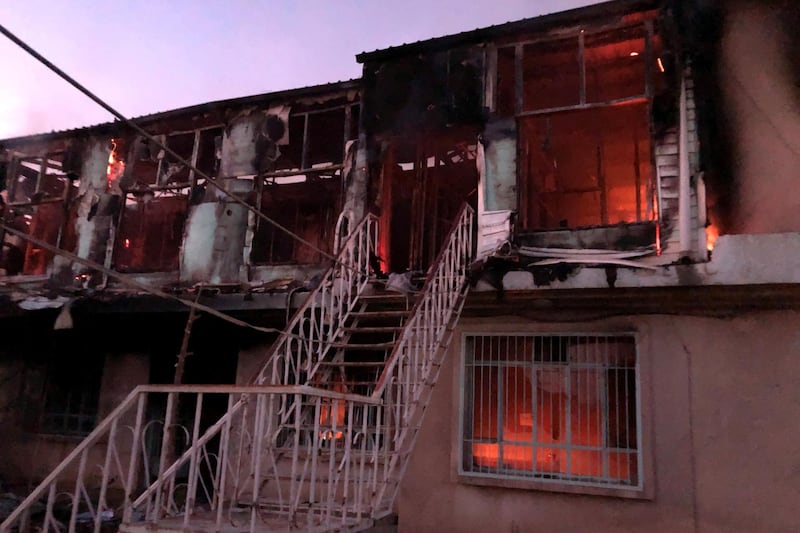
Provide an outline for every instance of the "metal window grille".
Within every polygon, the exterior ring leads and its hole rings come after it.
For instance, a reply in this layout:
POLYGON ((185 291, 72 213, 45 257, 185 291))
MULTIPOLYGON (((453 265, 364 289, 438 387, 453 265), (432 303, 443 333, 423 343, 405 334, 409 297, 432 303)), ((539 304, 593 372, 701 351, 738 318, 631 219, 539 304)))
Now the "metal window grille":
POLYGON ((592 486, 641 488, 641 459, 638 397, 639 377, 634 335, 618 334, 554 335, 466 335, 464 341, 464 388, 462 428, 461 472, 473 476, 514 478, 592 486))

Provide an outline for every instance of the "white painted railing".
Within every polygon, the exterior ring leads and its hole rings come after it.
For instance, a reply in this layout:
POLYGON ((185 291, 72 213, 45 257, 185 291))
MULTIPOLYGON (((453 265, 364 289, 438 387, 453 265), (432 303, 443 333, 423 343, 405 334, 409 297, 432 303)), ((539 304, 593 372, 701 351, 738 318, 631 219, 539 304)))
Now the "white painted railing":
POLYGON ((468 204, 464 204, 451 230, 435 263, 430 267, 424 287, 394 348, 372 395, 376 399, 382 399, 385 411, 384 419, 394 421, 386 426, 390 433, 386 435, 387 452, 390 456, 375 506, 385 512, 390 510, 417 434, 419 425, 452 335, 452 330, 460 315, 468 285, 468 268, 474 253, 473 233, 474 223, 474 211, 468 204))
POLYGON ((378 233, 378 218, 368 214, 352 232, 344 244, 336 246, 340 248, 335 264, 324 274, 319 283, 288 323, 283 333, 270 349, 265 364, 254 380, 256 384, 266 383, 279 384, 298 384, 306 382, 310 377, 310 372, 327 354, 333 341, 339 336, 358 298, 368 283, 371 254, 376 253, 378 233))
POLYGON ((283 529, 323 531, 363 529, 392 510, 392 503, 427 402, 462 305, 473 246, 473 210, 465 205, 449 235, 402 332, 371 397, 341 393, 300 384, 337 339, 368 280, 370 253, 375 253, 376 219, 367 216, 342 246, 338 260, 290 321, 286 331, 275 343, 253 385, 139 386, 95 430, 50 474, 0 526, 0 533, 15 531, 101 531, 119 524, 124 531, 144 531, 155 528, 260 531, 283 529))
POLYGON ((300 529, 342 529, 369 525, 372 499, 381 466, 380 443, 374 436, 383 434, 379 402, 369 398, 298 386, 151 385, 137 387, 107 419, 52 472, 0 526, 0 531, 98 531, 121 524, 123 529, 160 527, 179 530, 197 523, 214 524, 216 532, 232 525, 247 530, 267 530, 289 523, 300 529), (208 407, 223 415, 208 428, 203 428, 208 407), (278 406, 292 406, 288 412, 280 414, 278 406))

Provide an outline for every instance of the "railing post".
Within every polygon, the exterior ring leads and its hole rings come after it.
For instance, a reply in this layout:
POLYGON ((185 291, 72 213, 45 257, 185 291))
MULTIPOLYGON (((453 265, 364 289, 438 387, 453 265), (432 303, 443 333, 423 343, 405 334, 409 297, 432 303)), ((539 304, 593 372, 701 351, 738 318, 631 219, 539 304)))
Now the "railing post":
POLYGON ((149 518, 152 524, 157 524, 162 515, 162 498, 165 488, 166 482, 163 478, 167 464, 167 457, 171 450, 172 421, 174 413, 175 396, 176 392, 168 392, 165 417, 162 436, 158 472, 158 481, 159 485, 155 495, 155 499, 153 513, 149 518))
POLYGON ((131 497, 137 483, 138 475, 138 463, 145 406, 146 393, 139 392, 137 400, 136 416, 133 434, 129 467, 127 477, 127 481, 124 490, 124 498, 123 523, 129 523, 131 519, 133 509, 131 497))
POLYGON ((103 467, 103 471, 100 489, 100 493, 98 498, 94 520, 94 533, 99 533, 101 527, 103 511, 104 511, 109 477, 109 473, 111 457, 116 443, 116 438, 118 419, 114 419, 111 426, 106 447, 106 453, 103 467))

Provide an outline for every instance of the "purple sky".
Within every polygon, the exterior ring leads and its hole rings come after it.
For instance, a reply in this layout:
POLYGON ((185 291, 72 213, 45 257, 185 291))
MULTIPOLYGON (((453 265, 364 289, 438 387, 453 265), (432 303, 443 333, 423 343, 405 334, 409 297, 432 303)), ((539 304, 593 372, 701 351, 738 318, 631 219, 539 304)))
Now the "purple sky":
MULTIPOLYGON (((111 0, 0 0, 0 23, 125 115, 134 116, 210 101, 359 77, 361 71, 354 54, 595 3, 591 0, 239 0, 111 0)), ((0 83, 0 138, 89 125, 110 120, 110 115, 0 35, 0 55, 3 74, 0 83)))

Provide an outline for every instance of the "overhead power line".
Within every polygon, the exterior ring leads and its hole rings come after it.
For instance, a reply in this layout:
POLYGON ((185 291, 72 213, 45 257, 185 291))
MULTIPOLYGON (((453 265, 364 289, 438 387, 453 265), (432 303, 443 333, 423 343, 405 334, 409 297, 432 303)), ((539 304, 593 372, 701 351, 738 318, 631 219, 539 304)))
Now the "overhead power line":
POLYGON ((130 127, 149 141, 165 151, 169 155, 204 179, 227 198, 236 203, 243 206, 260 218, 284 232, 299 242, 317 252, 326 258, 336 262, 337 258, 313 244, 266 215, 237 196, 229 192, 212 177, 198 169, 155 137, 151 135, 136 123, 123 115, 43 56, 30 46, 2 25, 0 25, 0 32, 9 39, 52 71, 122 122, 130 127))
MULTIPOLYGON (((121 284, 137 290, 163 298, 175 301, 194 309, 204 312, 238 326, 249 328, 263 333, 280 334, 285 332, 279 329, 259 326, 241 320, 204 304, 183 298, 178 296, 149 286, 131 277, 108 268, 98 263, 80 257, 73 253, 59 248, 47 242, 27 234, 1 222, 0 227, 6 232, 52 253, 63 256, 71 260, 116 280, 121 284)), ((288 335, 298 337, 292 334, 288 335)))

